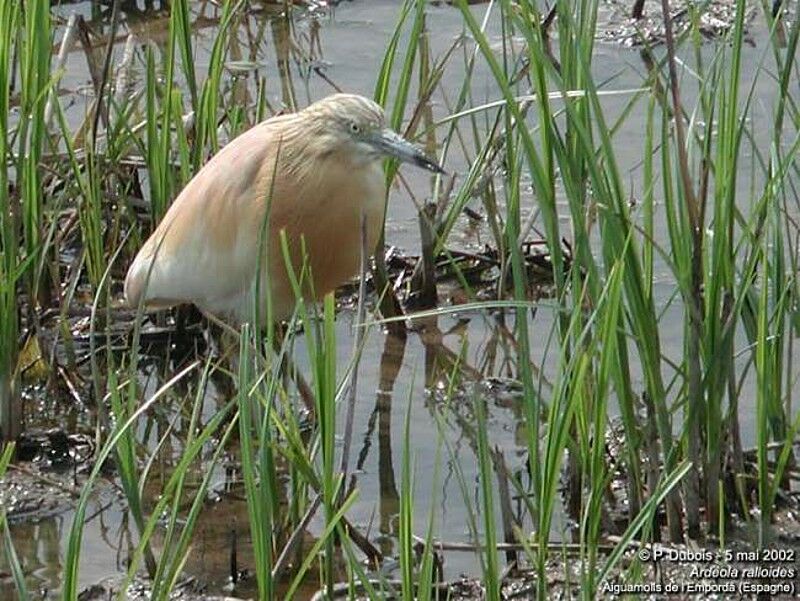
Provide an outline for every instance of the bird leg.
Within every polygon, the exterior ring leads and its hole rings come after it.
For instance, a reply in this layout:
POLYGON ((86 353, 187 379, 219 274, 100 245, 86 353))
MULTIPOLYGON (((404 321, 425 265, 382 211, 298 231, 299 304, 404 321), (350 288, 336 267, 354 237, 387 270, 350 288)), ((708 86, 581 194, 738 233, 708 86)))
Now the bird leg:
MULTIPOLYGON (((280 373, 285 377, 291 377, 309 414, 314 417, 316 404, 314 393, 292 360, 285 345, 286 335, 286 327, 282 325, 276 325, 276 333, 272 341, 273 350, 280 361, 280 373)), ((212 337, 217 338, 222 360, 229 358, 233 362, 238 360, 238 343, 229 342, 225 339, 229 336, 237 338, 241 335, 239 331, 209 312, 205 314, 211 326, 216 326, 212 331, 212 337)), ((231 370, 232 375, 239 371, 234 364, 231 370)))
POLYGON ((295 385, 306 408, 312 418, 315 414, 316 402, 314 394, 311 388, 305 380, 301 373, 292 360, 284 344, 286 337, 286 327, 282 323, 276 326, 276 335, 273 339, 273 348, 276 354, 280 358, 281 364, 281 371, 285 377, 291 377, 294 381, 295 385))

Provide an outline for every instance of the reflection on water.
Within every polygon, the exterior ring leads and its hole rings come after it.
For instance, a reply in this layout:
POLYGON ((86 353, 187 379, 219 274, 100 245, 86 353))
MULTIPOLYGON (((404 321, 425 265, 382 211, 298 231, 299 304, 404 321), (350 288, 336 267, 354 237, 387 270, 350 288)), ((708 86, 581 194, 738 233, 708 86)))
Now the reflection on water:
POLYGON ((384 556, 390 556, 394 550, 392 536, 396 534, 396 520, 399 510, 399 494, 394 471, 394 463, 392 457, 392 433, 391 428, 393 391, 403 361, 407 341, 406 337, 387 334, 384 338, 384 345, 380 362, 380 369, 374 407, 369 415, 363 437, 363 443, 357 457, 356 471, 351 480, 351 485, 354 489, 358 485, 359 473, 363 472, 371 450, 377 424, 378 448, 379 531, 383 536, 379 538, 380 550, 384 556))
MULTIPOLYGON (((493 376, 499 384, 515 376, 512 357, 503 356, 515 346, 498 344, 509 333, 500 320, 488 320, 477 314, 457 318, 428 319, 405 337, 391 336, 373 328, 367 336, 364 356, 380 359, 361 363, 351 464, 355 467, 349 486, 359 488, 360 498, 349 515, 354 525, 369 536, 384 557, 391 558, 397 551, 399 499, 399 465, 402 455, 403 429, 410 402, 412 456, 415 470, 415 496, 418 532, 424 532, 429 510, 441 512, 441 539, 468 542, 470 534, 465 528, 467 517, 454 471, 456 462, 472 489, 473 500, 479 492, 475 457, 477 442, 472 404, 478 381, 493 376), (436 447, 442 434, 452 441, 453 457, 445 455, 438 493, 432 490, 436 447), (486 341, 469 349, 469 341, 486 341), (437 507, 429 506, 433 498, 441 502, 437 507), (450 400, 444 400, 451 389, 455 391, 450 400)), ((232 570, 252 566, 247 508, 234 456, 217 468, 211 494, 195 534, 186 570, 192 574, 201 574, 211 587, 220 588, 230 584, 232 570)), ((137 438, 149 449, 158 448, 145 489, 146 505, 151 508, 180 456, 188 433, 190 402, 197 392, 198 379, 186 378, 142 421, 137 438)), ((120 494, 98 500, 84 533, 85 549, 82 555, 81 582, 85 587, 125 569, 126 558, 135 545, 134 530, 120 494)), ((515 506, 506 475, 525 466, 518 391, 497 384, 494 393, 487 387, 488 428, 505 530, 518 521, 521 509, 515 506)), ((16 547, 35 586, 55 592, 60 584, 62 551, 73 515, 69 512, 34 524, 23 522, 12 525, 15 540, 26 541, 16 547)), ((141 374, 145 394, 151 394, 189 361, 186 353, 143 357, 141 374)), ((207 420, 234 393, 229 376, 214 371, 205 392, 207 420)), ((352 348, 352 313, 342 312, 337 321, 339 365, 346 365, 352 348)), ((475 568, 471 554, 457 554, 445 566, 447 576, 475 568)), ((201 465, 187 474, 186 508, 203 475, 201 465)), ((234 592, 244 595, 254 584, 245 576, 234 592)), ((306 369, 305 352, 300 347, 295 354, 302 371, 306 369)), ((197 344, 198 356, 214 351, 214 345, 197 344)), ((14 589, 6 578, 0 581, 0 594, 14 589)), ((155 536, 155 546, 158 550, 159 533, 155 536)))

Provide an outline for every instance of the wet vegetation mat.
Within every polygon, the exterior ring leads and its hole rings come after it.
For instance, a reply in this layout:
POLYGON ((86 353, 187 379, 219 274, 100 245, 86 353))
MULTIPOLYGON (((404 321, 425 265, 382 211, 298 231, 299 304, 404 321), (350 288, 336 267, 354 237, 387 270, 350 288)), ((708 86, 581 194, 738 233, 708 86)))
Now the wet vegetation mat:
MULTIPOLYGON (((796 1, 689 1, 157 0, 0 1, 0 599, 136 600, 406 599, 795 598, 800 580, 800 413, 798 407, 800 316, 800 103, 797 56, 800 24, 796 1), (284 319, 272 319, 272 303, 253 302, 252 318, 236 319, 187 304, 132 302, 123 284, 137 254, 196 176, 197 214, 248 260, 276 247, 285 267, 300 259, 284 319), (381 122, 369 139, 352 115, 336 115, 329 129, 298 134, 306 150, 347 133, 352 144, 306 157, 279 173, 298 205, 334 158, 347 165, 301 224, 321 239, 273 239, 248 247, 249 213, 230 201, 252 190, 286 201, 286 189, 267 190, 251 168, 255 145, 210 178, 207 164, 268 118, 273 126, 338 91, 381 122), (333 217, 366 199, 345 193, 365 164, 372 169, 375 244, 333 217), (313 265, 334 266, 357 263, 318 304, 313 265)), ((211 236, 168 249, 179 265, 167 286, 193 300, 236 280, 238 263, 211 252, 211 236)), ((253 299, 282 273, 270 264, 264 281, 234 293, 253 299)))
MULTIPOLYGON (((603 0, 606 13, 598 28, 599 39, 632 47, 644 47, 663 43, 665 39, 665 22, 660 1, 650 0, 603 0)), ((670 19, 676 35, 690 32, 700 35, 707 40, 712 40, 722 38, 736 26, 738 4, 736 0, 714 0, 706 2, 679 1, 670 2, 670 19)), ((745 25, 743 34, 749 36, 749 25, 760 12, 759 1, 746 2, 744 19, 745 25)), ((775 2, 773 8, 776 12, 782 5, 787 3, 775 2)))

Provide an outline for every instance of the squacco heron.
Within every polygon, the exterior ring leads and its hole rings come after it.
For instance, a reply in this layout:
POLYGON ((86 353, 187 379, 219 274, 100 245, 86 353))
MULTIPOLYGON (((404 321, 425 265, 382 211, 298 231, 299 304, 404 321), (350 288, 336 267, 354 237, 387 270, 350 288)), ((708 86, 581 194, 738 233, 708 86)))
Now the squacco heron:
POLYGON ((304 288, 305 295, 312 289, 317 300, 357 273, 361 258, 363 214, 367 248, 373 251, 383 225, 386 189, 381 160, 389 156, 439 174, 443 170, 415 146, 385 126, 384 112, 377 103, 358 95, 334 94, 298 112, 269 118, 230 142, 204 166, 184 188, 131 264, 124 284, 128 305, 161 308, 191 302, 207 313, 237 323, 251 320, 257 280, 262 298, 257 300, 265 306, 266 294, 271 294, 272 320, 288 318, 297 304, 281 243, 281 231, 285 232, 292 269, 299 275, 304 265, 312 283, 304 288), (267 247, 266 258, 259 258, 259 250, 267 247))

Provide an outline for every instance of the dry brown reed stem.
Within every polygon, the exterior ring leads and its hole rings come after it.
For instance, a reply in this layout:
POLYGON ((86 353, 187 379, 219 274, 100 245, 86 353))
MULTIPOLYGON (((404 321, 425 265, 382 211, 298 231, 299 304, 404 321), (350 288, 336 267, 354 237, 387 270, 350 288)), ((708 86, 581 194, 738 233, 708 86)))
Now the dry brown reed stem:
MULTIPOLYGON (((700 410, 702 402, 702 381, 700 359, 700 338, 702 334, 702 302, 701 297, 702 275, 702 214, 695 195, 690 173, 680 94, 669 0, 662 0, 662 14, 665 26, 665 43, 667 48, 670 91, 672 96, 675 132, 681 182, 692 234, 691 296, 686 299, 689 312, 690 325, 687 343, 688 407, 687 423, 689 428, 688 435, 688 454, 694 468, 687 476, 684 488, 686 513, 689 537, 696 538, 700 537, 700 470, 702 465, 700 427, 700 410)), ((668 526, 673 543, 684 540, 680 522, 680 500, 676 489, 667 498, 668 526)), ((662 445, 664 454, 668 455, 673 441, 663 440, 662 445)))
MULTIPOLYGON (((370 251, 367 240, 367 226, 366 217, 362 212, 361 219, 361 261, 359 282, 356 333, 353 352, 354 364, 349 385, 347 391, 347 402, 344 434, 340 467, 340 472, 344 483, 347 481, 350 449, 352 440, 355 406, 357 398, 358 370, 359 361, 363 347, 366 331, 363 325, 366 320, 366 307, 365 302, 368 259, 370 251)), ((343 499, 347 487, 341 486, 340 503, 343 499)))

